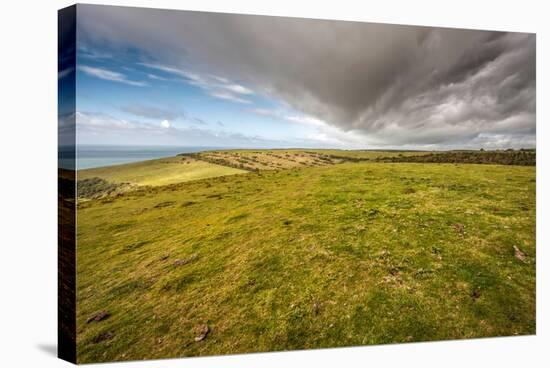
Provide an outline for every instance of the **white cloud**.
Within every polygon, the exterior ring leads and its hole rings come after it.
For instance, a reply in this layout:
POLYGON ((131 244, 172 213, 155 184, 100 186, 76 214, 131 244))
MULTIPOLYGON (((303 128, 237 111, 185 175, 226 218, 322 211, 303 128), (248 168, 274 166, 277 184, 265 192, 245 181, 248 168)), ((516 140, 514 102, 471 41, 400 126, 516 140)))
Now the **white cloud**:
POLYGON ((185 78, 191 78, 191 73, 188 72, 182 69, 180 69, 160 64, 148 63, 139 63, 139 65, 145 66, 149 68, 158 70, 177 75, 178 76, 185 78))
POLYGON ((248 104, 252 103, 250 100, 244 99, 229 93, 217 91, 214 91, 209 93, 210 96, 230 101, 239 103, 248 104))
MULTIPOLYGON (((188 83, 201 89, 209 95, 213 97, 238 103, 243 103, 247 104, 253 102, 249 100, 238 96, 241 95, 253 95, 254 91, 246 87, 219 76, 211 75, 203 75, 184 69, 161 64, 149 63, 141 63, 139 64, 149 68, 158 70, 178 76, 185 79, 184 80, 188 83)), ((163 77, 156 76, 152 79, 162 79, 163 77)))
POLYGON ((290 116, 285 116, 284 118, 289 121, 295 123, 307 125, 318 126, 326 126, 327 124, 321 120, 318 119, 310 116, 304 115, 292 115, 290 116))
POLYGON ((293 124, 300 125, 306 128, 306 133, 304 133, 304 140, 305 146, 327 146, 345 148, 353 148, 358 149, 363 148, 374 142, 368 140, 366 136, 361 132, 353 130, 344 132, 341 128, 333 126, 321 120, 311 116, 302 114, 292 114, 284 110, 273 110, 261 108, 253 108, 248 110, 256 114, 275 118, 281 121, 285 121, 293 124))
POLYGON ((147 74, 148 78, 155 80, 167 81, 171 81, 172 79, 161 77, 157 75, 153 74, 147 74))
POLYGON ((82 129, 90 131, 107 129, 120 130, 130 130, 136 128, 136 124, 130 122, 124 119, 120 119, 112 117, 108 115, 102 114, 97 114, 85 113, 77 111, 76 114, 76 124, 78 130, 82 129))
POLYGON ((99 52, 99 51, 95 49, 89 48, 85 45, 81 44, 79 44, 78 48, 78 52, 79 56, 82 56, 91 59, 108 59, 113 58, 113 55, 105 52, 99 52))
POLYGON ((235 93, 248 95, 253 93, 253 91, 243 86, 236 84, 232 84, 228 85, 222 85, 222 87, 230 91, 235 93))
POLYGON ((292 123, 310 126, 320 127, 329 125, 323 121, 314 117, 307 115, 294 114, 292 115, 284 111, 280 110, 272 110, 261 108, 254 108, 247 110, 259 115, 272 117, 287 121, 292 123))
POLYGON ((87 66, 83 65, 78 67, 78 69, 86 74, 100 79, 112 81, 126 84, 134 86, 145 86, 149 85, 146 82, 129 80, 124 74, 112 71, 107 69, 87 66))
POLYGON ((229 83, 229 80, 226 78, 221 77, 217 76, 214 76, 212 77, 220 82, 225 83, 229 83))
POLYGON ((167 127, 168 119, 156 124, 145 123, 140 121, 122 119, 108 114, 78 111, 76 115, 76 123, 78 144, 130 144, 139 145, 143 144, 154 145, 168 144, 182 146, 237 147, 264 147, 297 146, 283 141, 276 141, 265 137, 255 136, 229 131, 210 129, 205 125, 180 128, 173 126, 167 127))
POLYGON ((74 72, 74 67, 69 67, 67 68, 62 70, 58 72, 58 78, 59 80, 65 77, 71 73, 73 70, 74 72))
POLYGON ((259 115, 265 116, 280 117, 281 115, 279 111, 266 109, 260 108, 253 108, 248 110, 249 111, 259 115))

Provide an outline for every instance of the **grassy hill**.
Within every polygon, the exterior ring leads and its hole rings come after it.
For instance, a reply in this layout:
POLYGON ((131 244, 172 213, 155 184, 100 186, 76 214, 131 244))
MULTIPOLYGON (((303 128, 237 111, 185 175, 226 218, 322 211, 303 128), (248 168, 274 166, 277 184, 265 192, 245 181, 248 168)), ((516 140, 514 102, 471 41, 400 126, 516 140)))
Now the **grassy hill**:
POLYGON ((160 186, 207 178, 244 173, 250 171, 277 170, 332 165, 347 162, 354 162, 384 158, 415 156, 430 153, 414 151, 357 151, 335 150, 308 150, 289 149, 285 150, 232 150, 208 151, 197 153, 183 154, 173 157, 82 170, 78 170, 78 195, 81 199, 98 198, 117 195, 144 186, 160 186))
POLYGON ((212 163, 241 169, 250 171, 269 170, 323 166, 349 162, 366 161, 386 157, 386 158, 428 154, 430 152, 410 151, 379 151, 357 150, 315 149, 280 149, 276 150, 230 150, 208 151, 184 155, 188 157, 193 157, 197 159, 212 163))
MULTIPOLYGON (((459 164, 349 162, 329 163, 303 150, 295 160, 308 160, 308 164, 288 164, 289 168, 250 172, 203 162, 177 163, 167 159, 167 168, 206 164, 209 169, 234 174, 153 187, 140 187, 113 197, 80 202, 78 212, 77 296, 78 362, 188 356, 478 337, 535 334, 535 167, 522 166, 459 164), (86 323, 91 316, 105 309, 110 317, 98 322, 86 323), (203 325, 207 325, 210 333, 201 341, 194 341, 203 325)), ((159 179, 141 164, 130 164, 126 170, 96 170, 90 177, 101 176, 110 180, 157 184, 175 182, 177 175, 189 178, 177 169, 171 179, 159 179)), ((275 162, 292 161, 277 149, 275 162)), ((267 154, 246 152, 261 163, 267 154)))
POLYGON ((245 171, 231 167, 218 165, 184 156, 178 156, 127 164, 88 169, 78 171, 79 186, 89 189, 86 193, 100 193, 112 191, 117 194, 139 186, 154 186, 165 185, 206 178, 237 174, 245 172, 245 171))
POLYGON ((426 153, 415 155, 381 156, 376 158, 377 161, 390 162, 406 162, 429 163, 469 163, 492 164, 532 166, 536 166, 536 152, 534 149, 530 150, 523 150, 477 151, 454 151, 426 153))

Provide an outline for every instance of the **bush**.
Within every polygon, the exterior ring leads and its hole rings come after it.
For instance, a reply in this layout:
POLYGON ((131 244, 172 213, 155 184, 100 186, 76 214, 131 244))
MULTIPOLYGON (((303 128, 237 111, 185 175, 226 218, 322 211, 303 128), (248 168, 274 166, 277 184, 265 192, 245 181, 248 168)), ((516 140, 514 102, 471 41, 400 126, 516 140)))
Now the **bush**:
POLYGON ((386 162, 407 162, 430 163, 460 163, 483 164, 496 164, 509 165, 532 166, 536 166, 536 150, 517 150, 507 149, 509 150, 483 151, 458 151, 440 152, 423 155, 419 155, 404 157, 386 157, 378 158, 377 161, 386 162))
POLYGON ((77 185, 77 193, 78 197, 83 198, 99 198, 110 195, 119 193, 123 191, 131 185, 127 183, 111 183, 99 177, 88 178, 89 179, 78 180, 77 185))

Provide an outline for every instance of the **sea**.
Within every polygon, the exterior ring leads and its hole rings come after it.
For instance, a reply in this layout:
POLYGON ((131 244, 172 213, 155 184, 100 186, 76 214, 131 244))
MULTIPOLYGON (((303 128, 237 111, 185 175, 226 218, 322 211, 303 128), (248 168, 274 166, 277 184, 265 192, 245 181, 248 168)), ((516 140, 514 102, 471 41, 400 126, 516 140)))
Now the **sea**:
POLYGON ((79 169, 77 170, 109 166, 174 156, 181 153, 191 153, 211 150, 222 149, 225 147, 197 147, 175 146, 131 146, 99 145, 79 145, 77 149, 76 161, 75 163, 74 147, 59 147, 58 164, 60 168, 71 169, 79 169))

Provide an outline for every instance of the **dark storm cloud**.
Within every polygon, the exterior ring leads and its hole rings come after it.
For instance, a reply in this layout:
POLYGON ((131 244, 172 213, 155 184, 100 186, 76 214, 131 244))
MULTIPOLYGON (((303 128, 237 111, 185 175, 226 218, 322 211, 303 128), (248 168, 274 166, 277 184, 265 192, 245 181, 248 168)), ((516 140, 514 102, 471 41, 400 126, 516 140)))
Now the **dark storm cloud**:
POLYGON ((367 145, 457 147, 533 146, 535 142, 535 36, 531 34, 496 32, 270 17, 167 11, 131 8, 79 6, 79 41, 86 44, 110 43, 116 47, 139 48, 151 58, 143 61, 184 68, 194 68, 198 71, 236 80, 260 93, 277 98, 295 109, 341 130, 356 133, 367 145))

